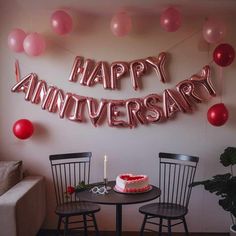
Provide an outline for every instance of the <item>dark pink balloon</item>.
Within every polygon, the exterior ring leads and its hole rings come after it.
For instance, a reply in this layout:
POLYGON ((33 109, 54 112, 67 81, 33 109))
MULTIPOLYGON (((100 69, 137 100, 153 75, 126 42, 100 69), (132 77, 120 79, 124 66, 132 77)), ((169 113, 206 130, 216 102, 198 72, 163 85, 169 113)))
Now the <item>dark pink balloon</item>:
POLYGON ((38 33, 32 33, 28 35, 27 36, 25 39, 23 44, 25 52, 30 56, 38 56, 42 54, 45 51, 46 45, 45 41, 42 35, 38 33))
POLYGON ((32 135, 34 131, 34 127, 31 121, 27 119, 22 119, 18 120, 14 123, 13 128, 13 132, 16 137, 20 139, 27 139, 32 136, 32 135))
POLYGON ((54 32, 60 35, 64 35, 70 33, 72 30, 73 26, 72 17, 66 12, 62 10, 58 10, 53 13, 51 17, 51 25, 54 32))
POLYGON ((131 31, 132 27, 132 22, 130 16, 125 12, 120 12, 113 16, 113 17, 111 21, 110 26, 112 32, 115 36, 120 37, 126 36, 131 31))
POLYGON ((16 28, 17 29, 13 29, 10 33, 8 37, 8 45, 11 50, 15 52, 20 52, 24 51, 23 44, 23 42, 26 36, 26 34, 23 30, 16 28))
POLYGON ((227 122, 228 118, 228 111, 226 107, 223 103, 218 103, 209 108, 208 112, 207 113, 207 118, 210 124, 212 124, 214 126, 221 126, 225 124, 227 122))
POLYGON ((162 13, 160 17, 160 24, 162 28, 168 32, 173 32, 177 31, 180 27, 182 22, 182 17, 179 11, 176 9, 172 7, 170 7, 163 12, 162 13))
POLYGON ((235 55, 235 51, 233 47, 229 44, 219 44, 215 49, 213 53, 213 58, 215 63, 222 67, 224 67, 228 66, 234 61, 235 55))

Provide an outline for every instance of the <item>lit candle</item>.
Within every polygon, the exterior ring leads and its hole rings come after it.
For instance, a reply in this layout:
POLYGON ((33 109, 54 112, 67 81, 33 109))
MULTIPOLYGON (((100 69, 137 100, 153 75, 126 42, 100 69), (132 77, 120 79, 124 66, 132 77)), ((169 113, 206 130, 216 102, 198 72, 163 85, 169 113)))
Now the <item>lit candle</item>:
POLYGON ((105 154, 104 159, 104 179, 107 179, 107 157, 105 154))

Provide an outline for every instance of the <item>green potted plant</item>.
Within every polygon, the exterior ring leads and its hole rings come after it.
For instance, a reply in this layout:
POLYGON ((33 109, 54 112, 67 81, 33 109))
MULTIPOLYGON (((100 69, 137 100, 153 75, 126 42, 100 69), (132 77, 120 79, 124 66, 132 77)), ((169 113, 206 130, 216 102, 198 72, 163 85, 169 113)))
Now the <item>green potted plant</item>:
POLYGON ((224 151, 220 156, 220 161, 222 165, 226 167, 230 167, 230 173, 223 174, 219 174, 214 176, 210 179, 202 181, 198 181, 193 183, 192 186, 203 185, 205 189, 206 190, 210 192, 215 194, 220 197, 219 201, 219 205, 225 210, 230 212, 233 224, 231 225, 230 229, 231 233, 236 233, 236 224, 235 220, 236 216, 236 176, 234 176, 233 171, 233 167, 236 163, 236 148, 234 147, 227 147, 224 151))

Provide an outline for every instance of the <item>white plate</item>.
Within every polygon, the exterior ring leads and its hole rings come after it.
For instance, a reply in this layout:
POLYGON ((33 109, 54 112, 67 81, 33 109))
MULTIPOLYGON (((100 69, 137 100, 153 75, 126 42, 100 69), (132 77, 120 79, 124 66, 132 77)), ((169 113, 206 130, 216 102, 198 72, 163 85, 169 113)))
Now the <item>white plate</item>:
POLYGON ((127 194, 140 194, 148 192, 152 190, 152 186, 150 185, 149 184, 149 189, 145 190, 147 191, 139 192, 122 192, 117 189, 116 188, 114 185, 113 189, 114 191, 118 193, 127 194))

